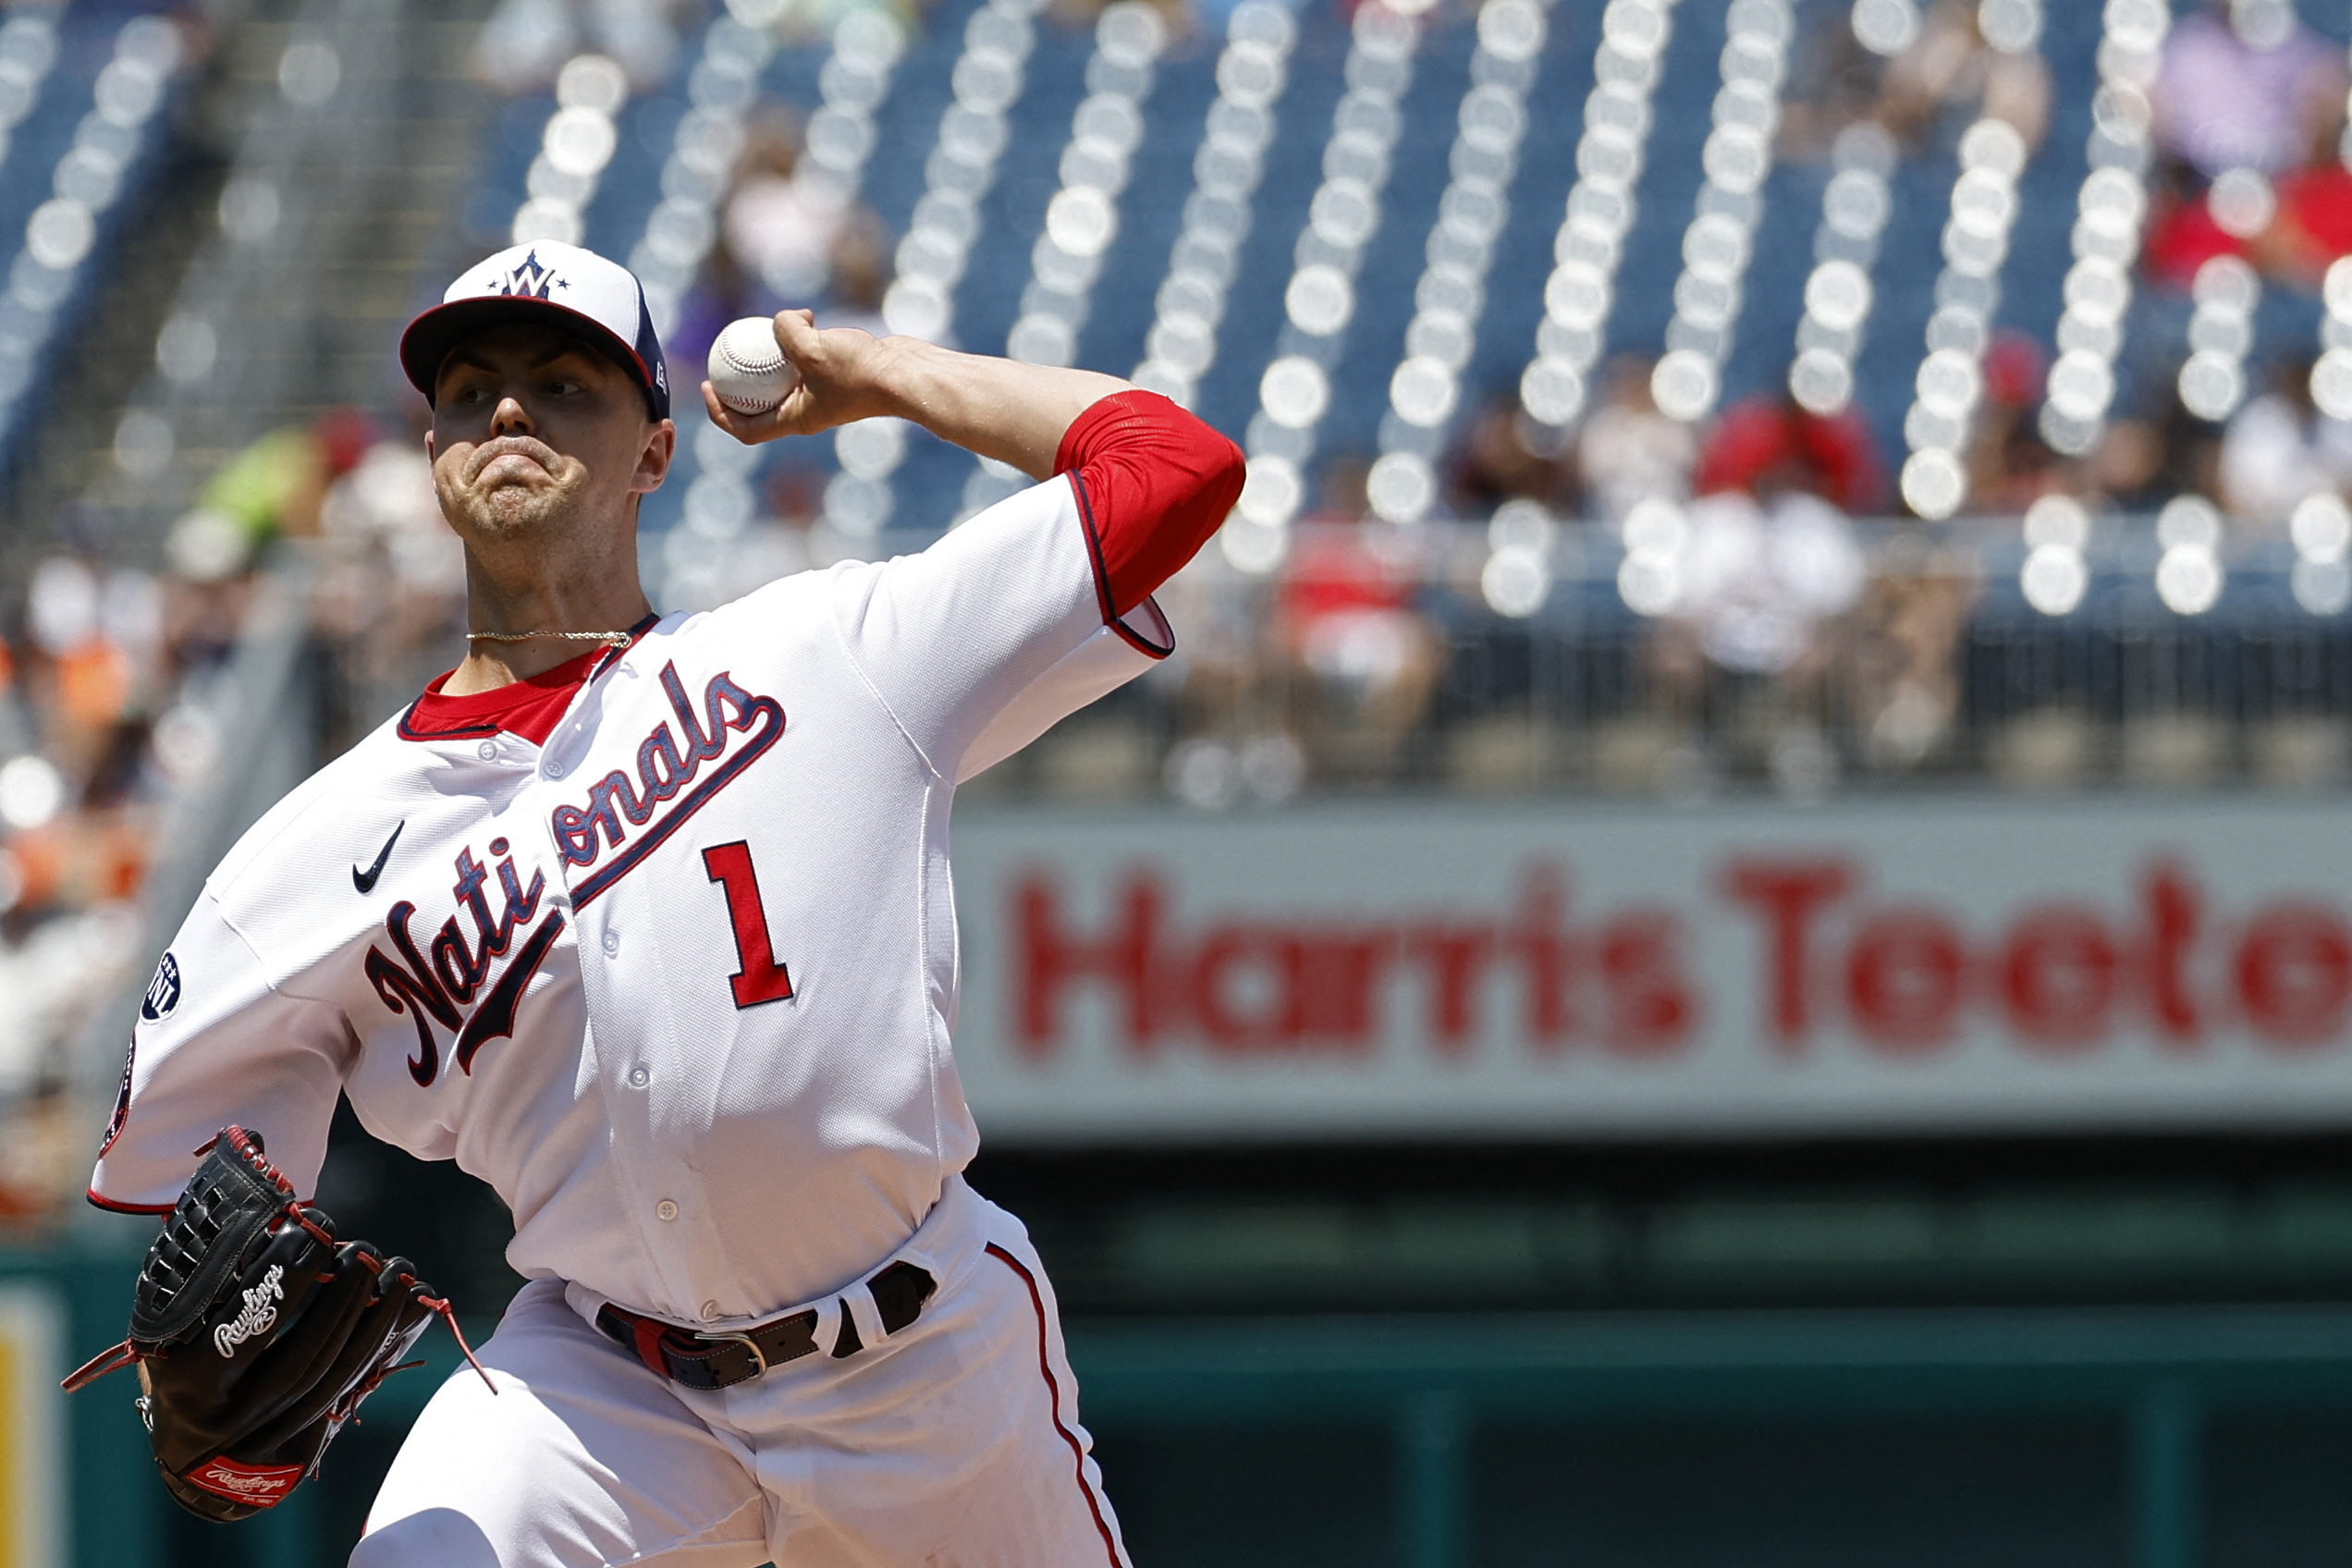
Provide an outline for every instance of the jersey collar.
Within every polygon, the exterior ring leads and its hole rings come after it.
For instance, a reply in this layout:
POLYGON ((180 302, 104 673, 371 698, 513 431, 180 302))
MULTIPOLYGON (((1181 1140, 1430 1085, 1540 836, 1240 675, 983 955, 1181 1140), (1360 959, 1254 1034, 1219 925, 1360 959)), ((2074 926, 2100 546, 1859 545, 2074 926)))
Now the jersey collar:
POLYGON ((611 666, 658 623, 658 615, 650 614, 632 627, 628 646, 597 648, 537 674, 486 692, 459 696, 445 695, 442 689, 455 669, 435 677, 398 721, 398 732, 404 741, 431 741, 513 734, 535 745, 544 745, 581 689, 611 666))

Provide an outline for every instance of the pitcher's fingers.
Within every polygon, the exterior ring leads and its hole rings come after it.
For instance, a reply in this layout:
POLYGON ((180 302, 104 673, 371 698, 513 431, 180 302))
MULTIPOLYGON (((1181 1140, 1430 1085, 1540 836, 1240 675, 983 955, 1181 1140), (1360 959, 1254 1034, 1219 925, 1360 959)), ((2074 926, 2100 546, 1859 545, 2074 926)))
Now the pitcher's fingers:
POLYGON ((796 365, 800 363, 818 335, 818 330, 814 326, 814 310, 803 308, 778 312, 773 320, 778 347, 796 365))
POLYGON ((719 400, 711 383, 705 379, 701 385, 702 397, 711 422, 745 445, 756 445, 790 433, 783 424, 783 408, 754 415, 741 414, 728 409, 719 400))

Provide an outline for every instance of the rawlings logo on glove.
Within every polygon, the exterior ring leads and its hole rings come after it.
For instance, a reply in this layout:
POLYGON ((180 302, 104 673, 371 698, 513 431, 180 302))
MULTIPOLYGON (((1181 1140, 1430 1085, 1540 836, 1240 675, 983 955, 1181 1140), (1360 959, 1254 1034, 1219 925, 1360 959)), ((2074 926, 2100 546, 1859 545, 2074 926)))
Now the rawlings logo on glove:
POLYGON ((184 1508, 208 1519, 231 1522, 275 1505, 316 1470, 325 1448, 366 1396, 393 1371, 437 1314, 457 1332, 449 1304, 416 1277, 413 1265, 359 1242, 338 1243, 327 1216, 300 1203, 253 1136, 232 1125, 214 1141, 150 1250, 137 1281, 129 1337, 65 1379, 69 1392, 127 1365, 137 1365, 143 1390, 138 1403, 165 1487, 184 1508))
POLYGON ((219 1354, 225 1358, 232 1356, 236 1346, 275 1324, 277 1315, 276 1303, 284 1298, 282 1266, 273 1265, 259 1285, 242 1292, 243 1309, 233 1322, 223 1324, 214 1329, 213 1339, 219 1354))

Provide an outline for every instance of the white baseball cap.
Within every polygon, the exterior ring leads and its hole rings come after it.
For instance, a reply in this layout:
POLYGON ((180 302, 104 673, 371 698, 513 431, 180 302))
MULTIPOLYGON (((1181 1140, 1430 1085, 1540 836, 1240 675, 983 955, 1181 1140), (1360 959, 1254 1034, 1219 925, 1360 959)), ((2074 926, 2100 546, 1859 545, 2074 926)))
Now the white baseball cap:
POLYGON ((544 239, 508 248, 471 267, 447 288, 441 303, 420 313, 406 328, 399 346, 399 360, 409 379, 431 402, 437 373, 448 351, 463 339, 504 319, 555 319, 594 343, 638 380, 655 420, 670 417, 670 398, 663 356, 640 281, 627 268, 581 247, 544 239))

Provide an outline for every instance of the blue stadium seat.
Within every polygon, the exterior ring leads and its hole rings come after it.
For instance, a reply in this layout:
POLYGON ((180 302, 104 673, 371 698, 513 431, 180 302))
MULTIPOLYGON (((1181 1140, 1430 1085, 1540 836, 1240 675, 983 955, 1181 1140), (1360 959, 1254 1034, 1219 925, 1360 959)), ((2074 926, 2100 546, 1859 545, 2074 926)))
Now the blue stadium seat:
POLYGON ((12 104, 0 181, 0 467, 6 467, 44 399, 31 392, 120 247, 108 242, 120 232, 153 174, 172 104, 185 80, 185 45, 177 31, 152 17, 149 6, 98 2, 56 14, 29 7, 11 13, 0 30, 17 83, 39 78, 28 103, 12 104))
MULTIPOLYGON (((1399 361, 1475 38, 1465 13, 1443 9, 1428 16, 1375 237, 1366 248, 1319 450, 1371 450, 1386 410, 1387 374, 1399 361)), ((1258 379, 1284 337, 1282 293, 1340 93, 1349 24, 1334 5, 1301 6, 1300 34, 1213 364, 1196 391, 1197 411, 1237 436, 1256 408, 1258 379)), ((1550 6, 1550 34, 1535 80, 1507 225, 1495 246, 1475 354, 1462 376, 1464 411, 1513 386, 1531 356, 1599 43, 1600 6, 1550 6)), ((1728 0, 1681 0, 1660 66, 1635 221, 1625 238, 1605 341, 1611 350, 1658 351, 1670 318, 1725 43, 1728 0)), ((1221 38, 1206 33, 1174 41, 1159 63, 1115 239, 1080 340, 1079 362, 1122 374, 1138 362, 1191 181, 1221 38)), ((1090 31, 1040 17, 1023 92, 1007 113, 1010 140, 982 207, 983 237, 955 290, 957 341, 978 351, 998 350, 1016 314, 1091 48, 1090 31)), ((2041 47, 2055 81, 2050 133, 2024 172, 1997 321, 2048 346, 2057 319, 2084 155, 2101 23, 2098 6, 2045 5, 2041 47)), ((1890 460, 1899 463, 1956 169, 1948 137, 1893 171, 1893 204, 1871 273, 1877 294, 1856 369, 1856 400, 1890 460)), ((1828 165, 1781 164, 1767 181, 1720 402, 1782 386, 1792 355, 1828 165)), ((893 236, 909 227, 975 0, 946 0, 911 42, 874 116, 877 139, 861 194, 893 236)), ((621 144, 587 214, 590 244, 626 254, 656 201, 670 131, 688 103, 683 68, 679 80, 623 110, 621 144)), ((936 527, 955 512, 970 463, 918 434, 898 475, 895 527, 936 527)), ((473 226, 513 209, 551 102, 521 100, 504 116, 473 226)), ((816 104, 828 43, 780 48, 766 70, 765 92, 805 114, 816 104)), ((2161 373, 2182 326, 2153 302, 2136 314, 2122 374, 2161 373)), ((2295 300, 2266 301, 2251 369, 2311 337, 2310 311, 2295 300)), ((43 111, 24 128, 7 158, 12 173, 54 153, 72 116, 43 111)), ((696 466, 690 449, 670 488, 646 508, 650 529, 674 519, 696 466)), ((1845 0, 1797 0, 1798 43, 1842 18, 1845 0)), ((0 183, 0 223, 20 223, 32 189, 15 177, 0 183)), ((2351 30, 2344 14, 2306 1, 2306 20, 2338 41, 2351 30)), ((831 450, 810 442, 789 460, 828 473, 831 450)))
POLYGON ((1203 137, 1207 113, 1217 93, 1213 72, 1220 40, 1209 35, 1174 42, 1159 60, 1153 94, 1145 102, 1145 138, 1131 160, 1131 177, 1120 204, 1121 225, 1092 297, 1089 319, 1081 336, 1078 363, 1111 374, 1126 375, 1144 357, 1145 337, 1154 318, 1154 298, 1182 226, 1182 207, 1193 182, 1192 165, 1203 137))

